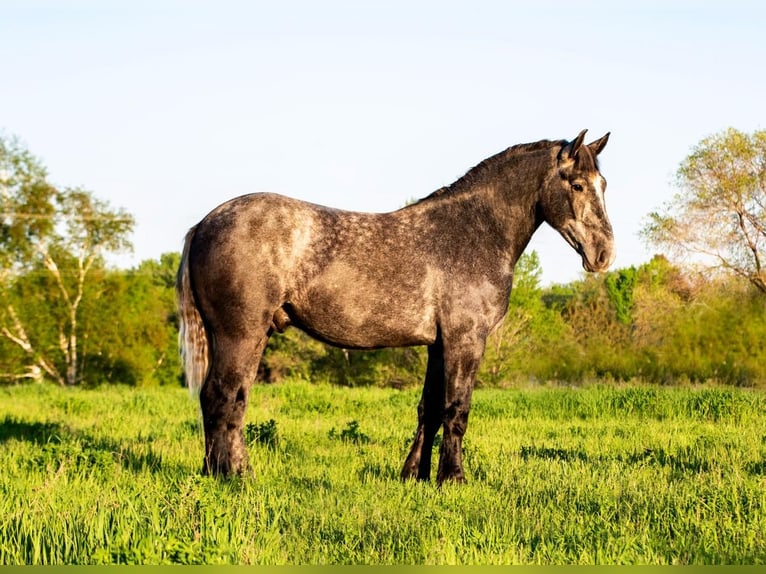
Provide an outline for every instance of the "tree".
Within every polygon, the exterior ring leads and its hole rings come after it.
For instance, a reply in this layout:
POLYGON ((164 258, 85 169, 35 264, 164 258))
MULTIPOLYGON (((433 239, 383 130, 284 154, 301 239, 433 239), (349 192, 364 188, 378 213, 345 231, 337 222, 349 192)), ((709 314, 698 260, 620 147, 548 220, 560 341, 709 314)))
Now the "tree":
POLYGON ((668 249, 670 253, 682 259, 695 261, 708 270, 724 269, 746 279, 762 293, 766 295, 766 129, 749 135, 731 128, 718 134, 703 139, 681 164, 677 172, 677 184, 680 190, 661 212, 651 213, 643 231, 645 238, 651 243, 668 249))
POLYGON ((182 381, 178 352, 178 321, 175 294, 175 276, 180 260, 180 253, 165 253, 157 260, 145 260, 137 267, 127 270, 98 271, 99 293, 87 299, 82 306, 82 322, 89 336, 84 342, 81 373, 84 380, 135 385, 159 384, 164 385, 180 385, 182 381))
POLYGON ((615 309, 617 319, 621 323, 628 325, 632 323, 632 312, 635 304, 633 291, 637 280, 637 270, 633 267, 620 269, 607 274, 604 278, 604 284, 610 300, 615 309))
POLYGON ((501 325, 489 337, 477 380, 482 384, 493 386, 508 384, 516 380, 543 380, 559 378, 571 365, 566 326, 557 312, 546 305, 540 285, 542 270, 538 254, 532 251, 522 255, 515 268, 513 289, 510 297, 508 311, 501 325), (555 353, 555 361, 548 359, 555 353))
POLYGON ((13 378, 42 378, 42 372, 63 386, 80 382, 80 364, 79 341, 82 331, 79 321, 80 311, 92 272, 104 266, 104 255, 131 247, 127 238, 134 225, 133 218, 122 209, 114 209, 85 190, 73 188, 57 189, 48 182, 46 169, 17 139, 0 137, 0 192, 1 196, 0 229, 0 335, 24 352, 27 363, 6 376, 13 378), (28 305, 20 295, 34 278, 46 289, 44 304, 28 305), (49 335, 52 328, 55 333, 55 343, 40 334, 39 327, 33 332, 28 325, 45 321, 49 335))

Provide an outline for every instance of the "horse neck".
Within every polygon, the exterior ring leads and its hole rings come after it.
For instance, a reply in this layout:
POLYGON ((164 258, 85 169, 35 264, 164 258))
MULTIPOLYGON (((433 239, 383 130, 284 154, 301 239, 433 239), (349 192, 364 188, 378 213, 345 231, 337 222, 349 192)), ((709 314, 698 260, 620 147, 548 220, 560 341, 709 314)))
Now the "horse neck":
POLYGON ((450 186, 432 194, 434 204, 455 205, 463 216, 468 218, 467 224, 491 230, 496 237, 485 237, 487 241, 504 240, 505 253, 510 256, 513 265, 524 250, 543 220, 539 210, 539 204, 546 179, 550 176, 555 157, 553 146, 532 148, 528 151, 511 148, 485 161, 450 186))

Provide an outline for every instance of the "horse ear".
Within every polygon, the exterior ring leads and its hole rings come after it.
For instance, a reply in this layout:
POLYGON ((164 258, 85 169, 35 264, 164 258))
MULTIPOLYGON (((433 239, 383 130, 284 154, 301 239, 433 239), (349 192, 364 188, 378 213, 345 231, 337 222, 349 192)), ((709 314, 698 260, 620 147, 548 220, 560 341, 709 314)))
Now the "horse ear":
POLYGON ((576 158, 576 157, 583 142, 587 129, 581 131, 575 139, 574 141, 570 142, 568 146, 564 149, 564 153, 565 157, 570 158, 576 158))
POLYGON ((605 147, 610 135, 610 132, 607 132, 604 136, 597 140, 587 145, 590 149, 594 156, 598 156, 604 148, 605 147))

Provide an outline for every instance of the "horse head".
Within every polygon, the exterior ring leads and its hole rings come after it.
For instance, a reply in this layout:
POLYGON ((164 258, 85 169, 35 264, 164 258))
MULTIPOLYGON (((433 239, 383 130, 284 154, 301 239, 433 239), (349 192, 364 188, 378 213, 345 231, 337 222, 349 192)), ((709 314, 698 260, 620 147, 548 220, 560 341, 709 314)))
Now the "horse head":
POLYGON ((589 144, 582 144, 587 130, 583 130, 572 142, 564 143, 558 155, 556 165, 544 186, 540 204, 544 220, 554 227, 581 256, 584 269, 590 272, 605 271, 614 260, 614 241, 612 228, 606 211, 605 198, 606 181, 599 171, 597 157, 604 148, 609 138, 609 133, 589 144))

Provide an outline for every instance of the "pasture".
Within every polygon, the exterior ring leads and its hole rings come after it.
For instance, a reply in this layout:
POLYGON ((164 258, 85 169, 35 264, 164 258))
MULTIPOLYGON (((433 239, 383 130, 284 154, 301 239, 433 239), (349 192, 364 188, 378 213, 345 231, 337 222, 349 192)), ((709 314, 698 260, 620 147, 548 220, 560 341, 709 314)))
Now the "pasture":
POLYGON ((0 388, 0 564, 165 564, 169 563, 322 564, 765 564, 766 556, 766 393, 728 388, 671 388, 601 385, 578 388, 477 389, 463 448, 468 485, 400 482, 399 473, 413 434, 419 390, 345 388, 296 382, 253 388, 245 424, 252 475, 220 482, 199 475, 204 453, 197 406, 183 389, 107 387, 92 390, 32 385, 0 388))

